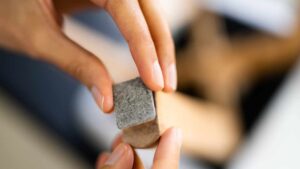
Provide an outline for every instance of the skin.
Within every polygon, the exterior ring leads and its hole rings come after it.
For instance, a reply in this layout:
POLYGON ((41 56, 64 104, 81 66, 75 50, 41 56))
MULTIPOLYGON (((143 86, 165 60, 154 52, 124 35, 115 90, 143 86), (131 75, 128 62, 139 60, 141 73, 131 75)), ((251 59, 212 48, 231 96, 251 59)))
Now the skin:
POLYGON ((65 35, 62 31, 63 20, 62 14, 93 7, 101 8, 110 14, 126 40, 141 77, 146 85, 154 91, 165 90, 163 91, 170 92, 176 89, 177 79, 175 61, 174 46, 170 31, 159 7, 159 0, 75 0, 71 1, 67 0, 0 0, 0 46, 16 51, 28 54, 31 58, 41 60, 52 64, 66 72, 86 85, 91 91, 99 107, 105 112, 109 112, 113 110, 112 81, 104 65, 97 57, 74 42, 65 35))
MULTIPOLYGON (((162 135, 158 145, 154 156, 152 169, 166 169, 164 168, 173 169, 178 169, 179 163, 180 154, 180 150, 182 142, 182 135, 181 130, 174 128, 170 128, 162 135)), ((134 151, 128 144, 122 143, 119 136, 114 143, 113 146, 114 151, 111 153, 106 152, 101 154, 98 159, 96 167, 98 169, 135 169, 140 167, 134 166, 135 159, 134 151), (120 149, 122 149, 122 155, 118 156, 116 152, 120 152, 120 149), (120 158, 115 158, 117 156, 120 158)))

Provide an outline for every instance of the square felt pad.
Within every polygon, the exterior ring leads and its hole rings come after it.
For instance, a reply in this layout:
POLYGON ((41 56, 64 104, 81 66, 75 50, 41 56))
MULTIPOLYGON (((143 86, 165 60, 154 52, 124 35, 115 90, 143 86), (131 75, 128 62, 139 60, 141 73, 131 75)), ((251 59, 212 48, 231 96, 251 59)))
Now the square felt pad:
POLYGON ((130 127, 139 125, 153 120, 156 118, 156 114, 154 100, 154 94, 151 90, 146 87, 140 78, 135 79, 131 80, 117 84, 113 86, 114 106, 114 110, 116 114, 117 125, 119 129, 129 128, 130 127))

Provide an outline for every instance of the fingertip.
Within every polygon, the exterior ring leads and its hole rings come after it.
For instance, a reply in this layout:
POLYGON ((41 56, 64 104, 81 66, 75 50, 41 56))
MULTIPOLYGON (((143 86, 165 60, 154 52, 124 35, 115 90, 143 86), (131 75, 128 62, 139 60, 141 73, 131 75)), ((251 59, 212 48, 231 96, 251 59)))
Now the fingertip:
MULTIPOLYGON (((128 144, 123 143, 119 144, 113 152, 113 154, 121 148, 123 149, 123 152, 118 161, 117 159, 114 164, 113 162, 111 165, 115 166, 114 167, 114 168, 131 169, 132 169, 132 168, 134 161, 134 154, 132 149, 130 145, 128 144)), ((109 158, 108 161, 110 161, 109 158)), ((109 164, 111 163, 107 163, 109 164)))
POLYGON ((160 140, 158 147, 158 156, 169 152, 173 152, 173 153, 170 154, 174 154, 175 149, 176 150, 180 150, 182 143, 182 138, 183 138, 182 134, 182 130, 178 128, 173 127, 168 129, 163 133, 163 134, 160 140))
POLYGON ((114 105, 113 101, 113 97, 112 95, 108 95, 104 97, 103 109, 102 109, 104 113, 108 113, 109 114, 113 111, 114 105))
POLYGON ((112 149, 114 150, 121 142, 122 144, 122 133, 118 134, 112 144, 112 149))
POLYGON ((101 94, 99 89, 95 86, 94 85, 91 89, 91 92, 94 99, 96 103, 101 110, 103 110, 104 96, 101 94))
POLYGON ((167 83, 163 89, 163 91, 167 93, 171 93, 175 91, 175 89, 174 89, 169 85, 167 83))
POLYGON ((171 92, 176 91, 177 87, 177 72, 175 63, 174 63, 167 65, 163 67, 164 75, 165 85, 163 90, 166 92, 171 92))
POLYGON ((174 91, 177 89, 177 70, 176 65, 177 64, 173 63, 169 65, 167 69, 168 75, 168 79, 167 77, 168 82, 167 83, 170 88, 174 91))
POLYGON ((102 90, 95 86, 94 86, 91 88, 91 92, 94 99, 99 108, 105 113, 111 113, 113 110, 113 100, 112 91, 106 90, 109 92, 101 91, 102 90))
POLYGON ((133 166, 134 162, 134 151, 130 145, 128 144, 126 144, 127 148, 127 160, 130 164, 130 166, 133 166))
POLYGON ((125 145, 127 148, 128 153, 127 151, 128 155, 128 156, 131 160, 132 159, 133 162, 134 154, 132 147, 128 144, 125 144, 125 145))
POLYGON ((183 142, 183 134, 182 129, 178 128, 174 129, 176 130, 176 139, 179 147, 181 147, 183 142))
POLYGON ((98 169, 102 167, 105 163, 109 157, 110 155, 110 153, 106 152, 102 153, 101 152, 101 155, 99 155, 97 160, 96 163, 96 168, 98 169))
POLYGON ((172 166, 171 168, 178 168, 180 156, 180 150, 182 142, 182 131, 179 129, 175 128, 171 128, 167 130, 166 130, 162 136, 159 142, 154 158, 153 169, 160 168, 168 168, 172 166))
POLYGON ((163 90, 163 86, 157 85, 153 79, 152 81, 152 78, 147 77, 149 76, 141 76, 143 75, 140 76, 146 86, 151 90, 157 92, 155 91, 159 91, 163 90))
POLYGON ((154 82, 160 89, 161 90, 164 86, 164 80, 161 67, 160 66, 158 60, 155 60, 153 63, 152 67, 153 71, 152 78, 154 82))
POLYGON ((144 67, 143 69, 141 68, 139 69, 141 77, 146 86, 153 91, 159 91, 163 90, 164 86, 164 80, 161 67, 160 66, 158 60, 155 60, 147 70, 144 67))
POLYGON ((174 143, 175 141, 180 148, 182 144, 183 135, 182 130, 179 128, 178 128, 173 127, 169 129, 163 134, 163 138, 169 139, 168 138, 171 140, 173 140, 174 143))

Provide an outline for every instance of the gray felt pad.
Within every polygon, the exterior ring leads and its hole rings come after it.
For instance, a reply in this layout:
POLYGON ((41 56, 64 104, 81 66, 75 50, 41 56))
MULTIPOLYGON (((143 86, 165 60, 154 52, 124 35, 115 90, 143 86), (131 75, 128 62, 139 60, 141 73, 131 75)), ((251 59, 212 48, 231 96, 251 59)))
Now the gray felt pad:
POLYGON ((135 79, 131 80, 118 84, 114 85, 113 89, 114 101, 114 110, 116 114, 118 128, 121 129, 127 128, 145 123, 154 120, 156 116, 153 94, 151 90, 146 87, 140 78, 135 79))

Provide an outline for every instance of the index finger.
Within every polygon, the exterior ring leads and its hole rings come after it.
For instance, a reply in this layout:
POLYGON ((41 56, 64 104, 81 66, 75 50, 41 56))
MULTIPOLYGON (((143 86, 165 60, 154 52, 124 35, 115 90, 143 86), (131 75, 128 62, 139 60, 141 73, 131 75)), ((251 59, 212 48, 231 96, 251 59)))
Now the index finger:
POLYGON ((168 92, 176 90, 177 84, 177 78, 175 58, 175 49, 173 40, 172 35, 167 22, 164 16, 165 16, 163 11, 160 7, 161 0, 139 0, 142 11, 146 20, 153 40, 155 45, 158 57, 159 62, 163 73, 164 81, 164 91, 168 92))
POLYGON ((164 82, 161 68, 158 60, 156 51, 155 46, 153 41, 147 24, 139 4, 138 0, 108 0, 105 6, 106 9, 110 14, 114 20, 128 43, 131 52, 134 60, 136 64, 140 75, 146 85, 151 89, 155 91, 161 90, 164 86, 164 82))

